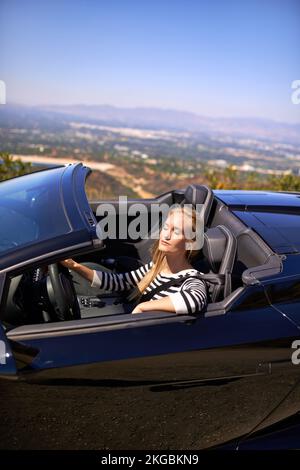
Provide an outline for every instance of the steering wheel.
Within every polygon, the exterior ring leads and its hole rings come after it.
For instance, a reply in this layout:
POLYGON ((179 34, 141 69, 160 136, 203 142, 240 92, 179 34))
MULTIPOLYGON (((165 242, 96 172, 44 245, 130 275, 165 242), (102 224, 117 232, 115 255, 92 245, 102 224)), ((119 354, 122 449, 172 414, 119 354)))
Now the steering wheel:
POLYGON ((48 296, 56 315, 57 319, 62 321, 76 319, 80 319, 80 309, 71 276, 67 268, 65 268, 57 263, 48 265, 47 290, 48 296))

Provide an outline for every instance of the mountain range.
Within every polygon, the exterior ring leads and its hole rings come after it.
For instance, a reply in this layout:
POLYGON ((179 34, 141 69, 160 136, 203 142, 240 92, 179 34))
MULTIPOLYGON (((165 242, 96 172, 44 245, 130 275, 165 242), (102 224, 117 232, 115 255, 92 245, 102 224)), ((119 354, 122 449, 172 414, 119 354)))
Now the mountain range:
POLYGON ((242 117, 209 117, 190 112, 170 109, 150 108, 145 107, 133 108, 124 108, 107 105, 86 105, 82 104, 70 105, 37 106, 31 107, 14 104, 0 105, 0 127, 19 127, 22 123, 26 129, 35 121, 53 126, 67 124, 72 120, 104 124, 112 126, 131 127, 145 129, 162 129, 182 132, 201 133, 216 135, 235 136, 246 138, 265 139, 274 142, 289 143, 295 145, 300 144, 300 123, 287 123, 264 118, 242 117))

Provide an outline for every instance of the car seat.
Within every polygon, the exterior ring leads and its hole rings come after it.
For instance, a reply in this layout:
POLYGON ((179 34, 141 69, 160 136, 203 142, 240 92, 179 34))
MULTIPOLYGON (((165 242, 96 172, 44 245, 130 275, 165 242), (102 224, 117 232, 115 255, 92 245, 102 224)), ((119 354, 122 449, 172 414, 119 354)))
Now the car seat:
POLYGON ((232 234, 228 228, 222 225, 217 226, 209 229, 204 233, 204 244, 202 249, 198 256, 191 262, 194 268, 204 273, 209 274, 211 278, 211 282, 208 280, 210 299, 211 302, 217 302, 228 296, 231 292, 232 288, 232 272, 237 250, 237 242, 236 237, 232 234))

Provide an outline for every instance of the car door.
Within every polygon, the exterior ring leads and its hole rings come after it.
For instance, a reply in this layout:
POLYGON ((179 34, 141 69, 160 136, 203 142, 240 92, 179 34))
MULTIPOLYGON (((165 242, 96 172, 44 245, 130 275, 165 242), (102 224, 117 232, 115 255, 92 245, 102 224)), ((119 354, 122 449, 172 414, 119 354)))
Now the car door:
MULTIPOLYGON (((7 377, 16 376, 17 370, 15 360, 13 355, 11 349, 10 343, 5 333, 5 330, 2 324, 0 322, 0 377, 7 377)), ((5 276, 0 274, 0 298, 3 292, 5 276)))
POLYGON ((285 259, 283 262, 284 268, 282 272, 276 276, 276 279, 270 280, 267 279, 262 282, 266 291, 269 301, 277 310, 282 312, 285 315, 300 328, 300 269, 299 265, 300 255, 298 252, 297 254, 289 254, 285 255, 285 259))
MULTIPOLYGON (((45 410, 52 410, 48 417, 59 421, 64 409, 68 407, 68 419, 78 430, 78 408, 84 424, 85 438, 90 448, 101 448, 105 445, 117 448, 203 448, 219 444, 249 432, 286 396, 299 377, 299 372, 294 368, 270 368, 270 364, 289 363, 291 341, 299 334, 294 325, 279 312, 271 307, 262 286, 248 286, 232 306, 230 311, 222 315, 191 317, 155 312, 136 315, 120 315, 47 325, 20 327, 6 333, 17 360, 19 347, 31 351, 19 370, 19 375, 30 383, 30 387, 22 385, 22 403, 32 400, 32 393, 38 399, 42 392, 45 410), (142 435, 142 440, 136 441, 142 435)), ((75 431, 68 436, 68 446, 80 445, 75 431)), ((39 423, 39 405, 31 409, 39 423)), ((36 438, 35 445, 44 444, 40 434, 36 438)), ((13 406, 20 409, 10 393, 13 406)))

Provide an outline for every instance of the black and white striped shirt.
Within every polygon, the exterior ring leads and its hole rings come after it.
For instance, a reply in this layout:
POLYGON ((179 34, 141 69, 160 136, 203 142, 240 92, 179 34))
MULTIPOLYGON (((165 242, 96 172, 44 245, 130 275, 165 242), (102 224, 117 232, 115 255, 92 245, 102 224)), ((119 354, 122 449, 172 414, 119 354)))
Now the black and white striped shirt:
MULTIPOLYGON (((174 305, 174 309, 177 314, 190 314, 196 312, 201 312, 207 304, 207 290, 205 282, 200 279, 192 277, 200 272, 195 269, 187 269, 173 274, 165 273, 161 272, 157 275, 143 293, 148 293, 172 279, 178 279, 181 275, 192 274, 190 278, 183 280, 182 284, 167 287, 166 290, 161 290, 152 296, 151 300, 156 300, 168 296, 174 305)), ((116 273, 94 270, 93 279, 91 286, 110 291, 123 291, 135 287, 137 284, 152 267, 153 263, 151 260, 150 262, 133 271, 122 273, 116 273)), ((143 297, 141 297, 139 302, 143 302, 143 297)))

